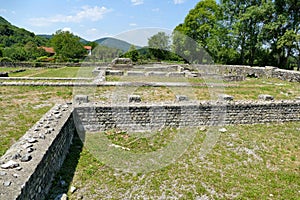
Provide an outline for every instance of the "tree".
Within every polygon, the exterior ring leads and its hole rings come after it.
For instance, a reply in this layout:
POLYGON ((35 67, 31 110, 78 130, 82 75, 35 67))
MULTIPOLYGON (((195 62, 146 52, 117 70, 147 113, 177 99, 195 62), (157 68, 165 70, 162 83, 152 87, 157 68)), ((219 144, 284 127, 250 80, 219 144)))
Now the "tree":
POLYGON ((91 57, 88 57, 88 59, 93 59, 102 61, 106 62, 111 61, 115 58, 120 56, 119 55, 122 53, 122 50, 115 48, 113 48, 101 45, 98 45, 97 47, 93 49, 91 57))
POLYGON ((56 53, 59 58, 64 61, 67 61, 71 59, 82 59, 86 54, 86 50, 84 49, 84 45, 80 42, 80 38, 74 35, 68 31, 64 31, 58 30, 53 36, 50 41, 50 42, 56 53))
MULTIPOLYGON (((272 65, 283 68, 289 68, 288 62, 292 57, 300 62, 299 54, 300 16, 300 1, 296 0, 257 0, 253 1, 243 0, 222 0, 219 4, 214 0, 202 0, 188 14, 182 24, 176 27, 180 32, 187 35, 199 43, 213 59, 217 63, 231 64, 256 65, 272 65)), ((174 38, 180 43, 187 43, 174 38)), ((187 55, 191 57, 191 52, 186 52, 187 55)))
POLYGON ((159 60, 163 60, 168 58, 168 52, 170 49, 170 37, 164 32, 158 32, 158 33, 154 35, 148 39, 148 46, 150 50, 150 52, 153 56, 153 57, 158 59, 159 60))
POLYGON ((123 55, 121 56, 123 57, 130 58, 133 62, 137 62, 140 56, 139 53, 134 45, 131 45, 128 51, 123 55))

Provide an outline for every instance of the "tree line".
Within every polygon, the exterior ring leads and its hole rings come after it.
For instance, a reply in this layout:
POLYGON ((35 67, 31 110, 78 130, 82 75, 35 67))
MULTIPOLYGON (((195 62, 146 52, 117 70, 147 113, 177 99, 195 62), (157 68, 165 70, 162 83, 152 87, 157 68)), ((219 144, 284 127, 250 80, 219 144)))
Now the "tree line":
MULTIPOLYGON (((149 38, 148 45, 150 57, 169 60, 167 59, 183 60, 190 63, 211 63, 228 64, 258 66, 265 66, 269 65, 287 69, 291 69, 295 66, 300 67, 300 0, 221 0, 219 4, 214 0, 202 0, 186 16, 184 22, 180 24, 174 29, 173 34, 169 36, 161 32, 149 38)), ((125 56, 136 58, 143 55, 139 50, 137 53, 127 53, 125 56)))
POLYGON ((219 4, 214 0, 202 0, 188 14, 183 23, 177 26, 174 30, 188 36, 199 43, 204 50, 210 55, 214 62, 219 63, 228 64, 251 65, 249 66, 258 65, 263 66, 270 65, 282 68, 292 68, 291 63, 297 63, 299 69, 300 61, 300 0, 221 0, 219 4))

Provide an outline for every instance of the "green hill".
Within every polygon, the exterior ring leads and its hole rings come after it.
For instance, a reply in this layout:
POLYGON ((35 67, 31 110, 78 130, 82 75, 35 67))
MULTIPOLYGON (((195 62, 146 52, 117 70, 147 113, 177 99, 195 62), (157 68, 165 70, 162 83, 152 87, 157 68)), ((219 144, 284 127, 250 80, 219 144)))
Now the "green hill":
POLYGON ((120 49, 125 52, 129 50, 129 49, 132 44, 129 43, 125 41, 114 38, 108 37, 104 37, 106 38, 103 38, 93 41, 103 46, 107 46, 107 47, 120 49))
POLYGON ((44 45, 47 41, 47 39, 37 36, 33 33, 26 30, 22 28, 17 27, 8 22, 7 20, 0 16, 0 47, 22 46, 26 45, 28 42, 32 42, 38 46, 44 45))

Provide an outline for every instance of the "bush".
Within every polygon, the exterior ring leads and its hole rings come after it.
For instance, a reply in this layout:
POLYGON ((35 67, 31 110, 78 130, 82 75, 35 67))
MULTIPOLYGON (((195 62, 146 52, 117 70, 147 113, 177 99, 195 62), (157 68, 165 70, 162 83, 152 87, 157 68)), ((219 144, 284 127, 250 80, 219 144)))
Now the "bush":
POLYGON ((4 58, 0 58, 0 62, 14 62, 11 58, 7 57, 2 57, 4 58))

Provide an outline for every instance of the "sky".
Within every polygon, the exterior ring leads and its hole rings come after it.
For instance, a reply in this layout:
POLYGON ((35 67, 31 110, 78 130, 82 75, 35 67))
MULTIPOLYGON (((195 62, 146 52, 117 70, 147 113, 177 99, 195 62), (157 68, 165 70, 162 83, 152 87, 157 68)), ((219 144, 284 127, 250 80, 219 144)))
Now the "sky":
POLYGON ((190 9, 195 7, 199 0, 0 0, 0 15, 14 25, 38 34, 52 34, 59 30, 67 30, 87 40, 91 41, 108 36, 123 39, 136 45, 145 46, 146 40, 152 35, 159 31, 163 31, 169 33, 179 24, 183 22, 190 9))

